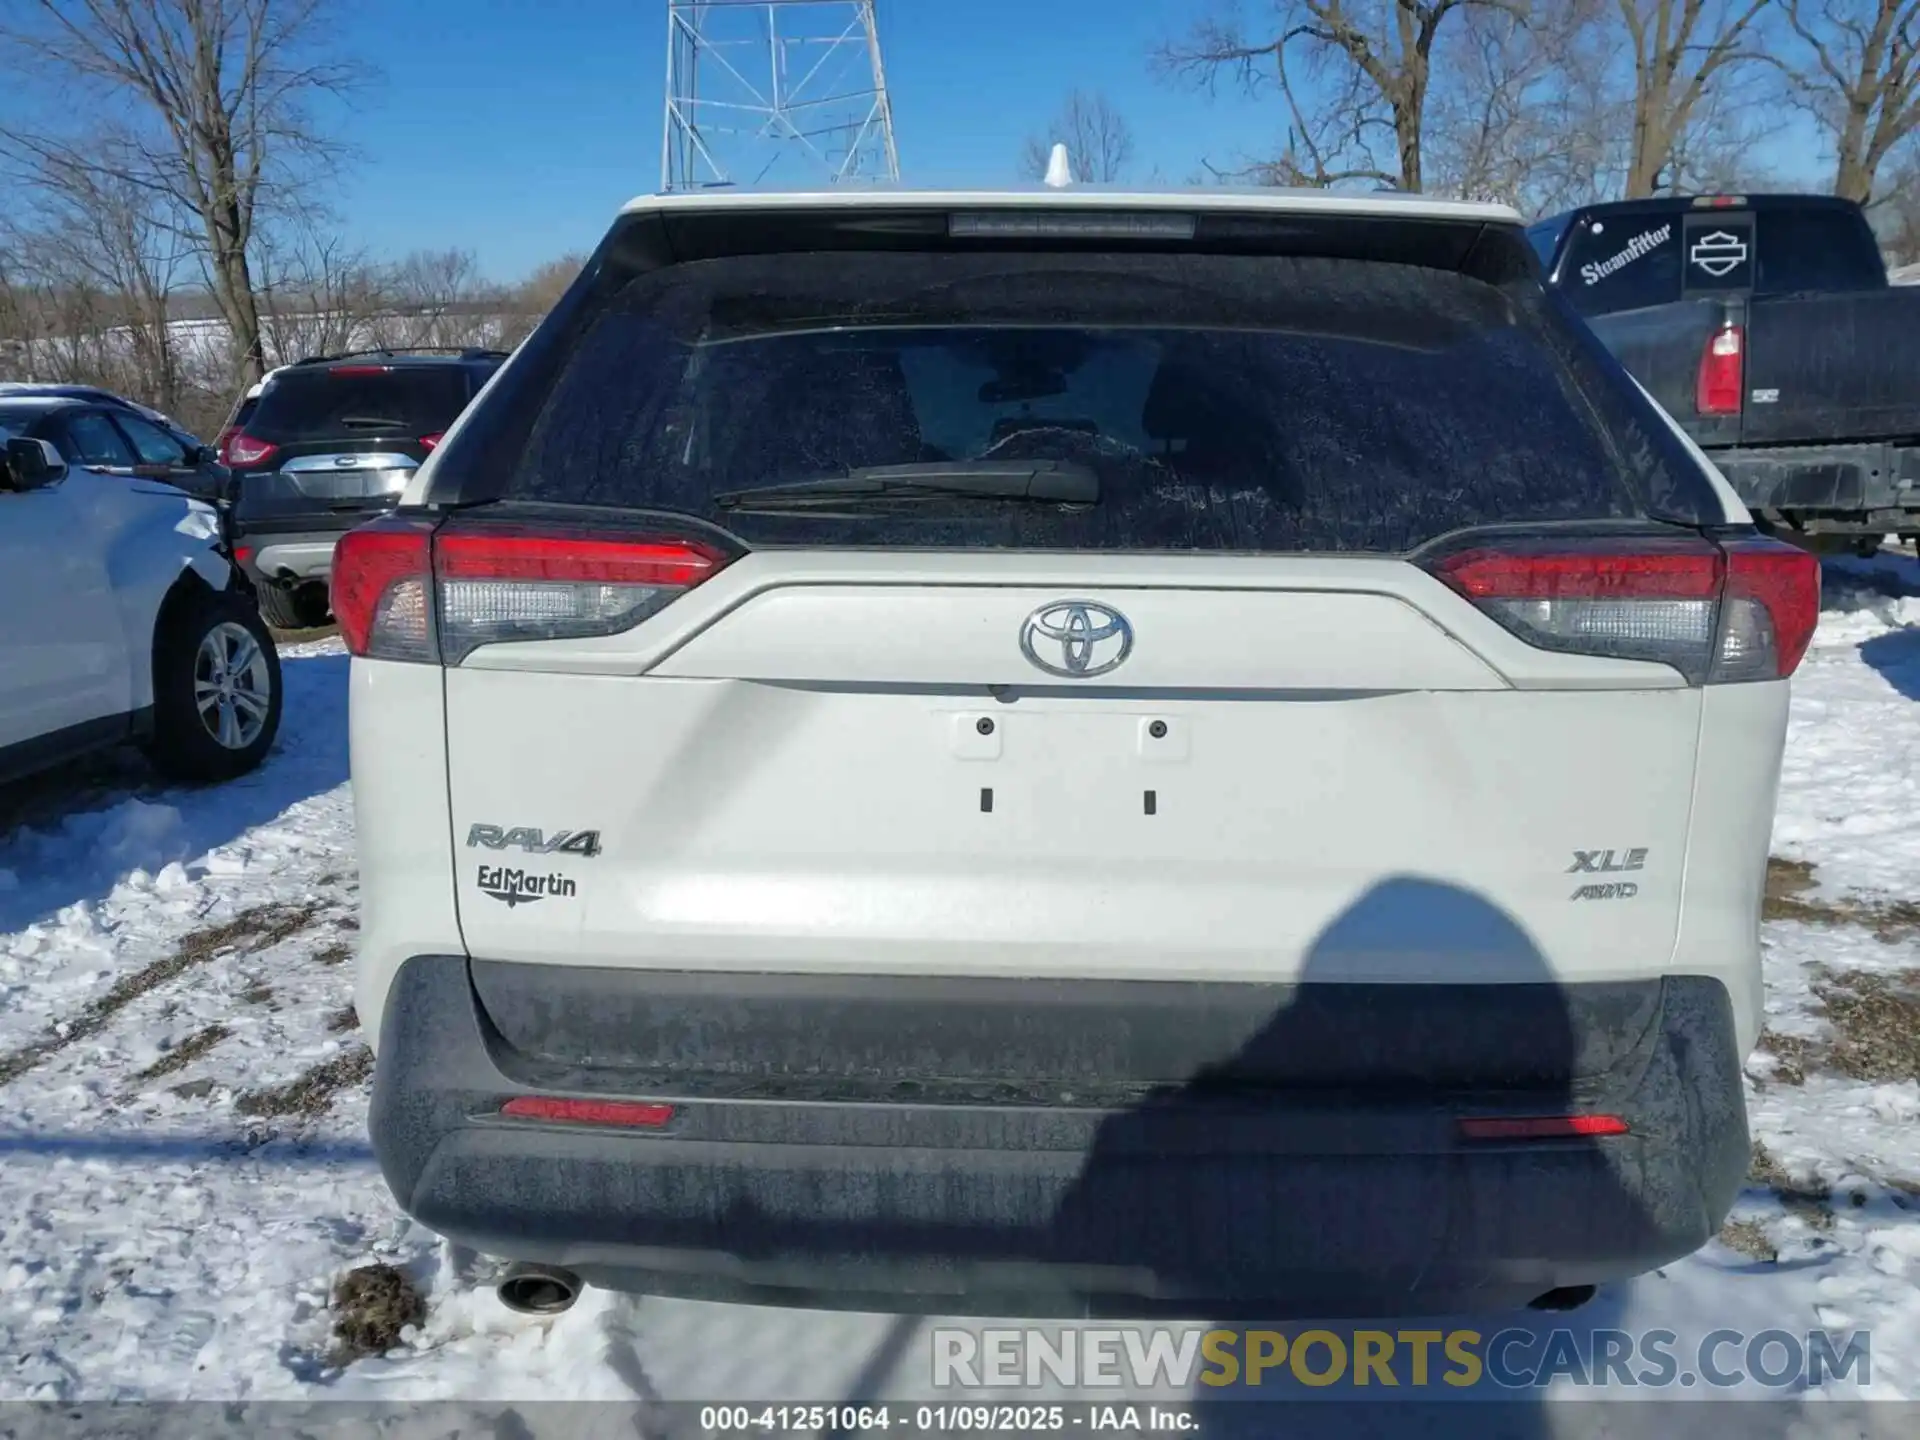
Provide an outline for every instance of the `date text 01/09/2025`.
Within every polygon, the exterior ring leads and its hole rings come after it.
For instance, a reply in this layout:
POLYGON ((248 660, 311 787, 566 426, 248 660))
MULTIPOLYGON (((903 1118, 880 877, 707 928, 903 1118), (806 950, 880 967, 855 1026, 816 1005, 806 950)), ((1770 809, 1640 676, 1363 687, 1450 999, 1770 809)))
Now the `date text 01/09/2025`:
POLYGON ((712 1405, 700 1407, 698 1431, 702 1436, 864 1434, 899 1432, 927 1436, 1023 1436, 1050 1433, 1175 1434, 1197 1432, 1199 1419, 1185 1406, 1169 1404, 1017 1404, 961 1403, 911 1404, 881 1402, 855 1405, 712 1405))

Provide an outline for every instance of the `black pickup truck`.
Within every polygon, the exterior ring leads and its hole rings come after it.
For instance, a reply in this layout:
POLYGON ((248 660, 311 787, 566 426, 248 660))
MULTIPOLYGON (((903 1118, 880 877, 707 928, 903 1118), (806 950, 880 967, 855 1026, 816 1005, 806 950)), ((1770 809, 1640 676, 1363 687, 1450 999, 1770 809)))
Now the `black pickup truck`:
POLYGON ((1528 231, 1548 278, 1618 359, 1712 459, 1762 524, 1815 548, 1873 548, 1884 535, 1920 536, 1920 287, 1893 287, 1867 220, 1857 205, 1831 196, 1780 195, 1669 197, 1591 205, 1538 222, 1528 231))

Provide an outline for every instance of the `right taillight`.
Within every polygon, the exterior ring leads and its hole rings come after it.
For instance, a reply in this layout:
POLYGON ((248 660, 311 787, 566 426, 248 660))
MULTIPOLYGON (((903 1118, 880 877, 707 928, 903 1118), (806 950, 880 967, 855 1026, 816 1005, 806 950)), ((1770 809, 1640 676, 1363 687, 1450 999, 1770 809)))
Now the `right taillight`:
POLYGON ((1709 337, 1701 357, 1696 385, 1696 409, 1701 416, 1730 416, 1741 414, 1744 367, 1744 332, 1741 326, 1729 322, 1709 337))
POLYGON ((1817 626, 1820 604, 1820 564, 1815 554, 1777 540, 1756 538, 1724 542, 1727 566, 1718 651, 1711 681, 1771 679, 1791 675, 1802 659, 1817 626))
POLYGON ((1703 538, 1664 538, 1635 544, 1576 542, 1489 545, 1444 555, 1428 567, 1441 580, 1515 635, 1539 648, 1595 656, 1662 663, 1679 671, 1691 683, 1732 683, 1783 678, 1795 670, 1812 636, 1819 608, 1819 561, 1809 553, 1773 540, 1754 538, 1716 544, 1703 538))
POLYGON ((278 450, 275 444, 257 439, 242 432, 236 432, 229 437, 226 443, 224 462, 230 466, 250 466, 264 463, 278 450))
POLYGON ((628 630, 713 574, 733 557, 703 541, 672 536, 624 536, 490 525, 433 530, 431 522, 393 516, 349 532, 336 547, 331 581, 335 614, 350 653, 367 657, 458 664, 481 645, 606 635, 628 630))

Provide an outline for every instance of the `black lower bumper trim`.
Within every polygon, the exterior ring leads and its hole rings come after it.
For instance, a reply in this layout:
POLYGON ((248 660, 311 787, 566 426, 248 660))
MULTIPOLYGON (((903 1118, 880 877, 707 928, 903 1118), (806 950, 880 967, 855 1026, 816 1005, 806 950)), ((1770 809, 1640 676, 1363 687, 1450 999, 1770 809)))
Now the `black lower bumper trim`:
POLYGON ((516 977, 454 957, 418 957, 401 968, 385 1011, 371 1120, 375 1149, 399 1203, 428 1227, 489 1254, 568 1265, 591 1278, 686 1294, 784 1294, 950 1311, 1023 1308, 1029 1313, 1428 1313, 1633 1275, 1690 1252, 1718 1230, 1747 1168, 1748 1142, 1730 1003, 1716 981, 1676 977, 1629 986, 1117 986, 1088 982, 1077 1000, 1051 982, 943 981, 951 1029, 911 981, 864 981, 860 1003, 809 1010, 795 977, 698 977, 519 965, 516 977), (660 1132, 626 1132, 503 1121, 504 1099, 530 1092, 671 1100, 676 1114, 660 1132), (1576 1110, 1621 1115, 1632 1133, 1600 1140, 1474 1144, 1456 1133, 1462 1114, 1556 1114, 1576 1110), (525 1012, 494 1017, 480 995, 551 994, 596 990, 595 1032, 642 1037, 655 1051, 566 1049, 566 1026, 525 1012), (994 1010, 1009 1030, 1027 1029, 1037 1074, 989 1073, 977 1026, 994 1010), (1399 1048, 1398 1061, 1365 1072, 1324 1037, 1365 1032, 1399 1048), (781 1020, 796 1002, 814 1021, 812 1074, 796 1073, 781 1020), (1108 1038, 1044 1058, 1034 1035, 1079 1022, 1108 1038), (894 1005, 895 1081, 923 1087, 911 1096, 881 1085, 886 1044, 872 1023, 894 1005), (1544 996, 1553 997, 1562 1062, 1544 1066, 1535 1033, 1544 996), (1470 1025, 1468 1042, 1419 1041, 1435 1013, 1470 1025), (1232 990, 1251 1023, 1206 1025, 1232 990), (1222 1042, 1234 1046, 1178 1076, 1155 1074, 1222 1042), (754 1029, 762 1030, 761 1068, 749 1064, 754 1029))

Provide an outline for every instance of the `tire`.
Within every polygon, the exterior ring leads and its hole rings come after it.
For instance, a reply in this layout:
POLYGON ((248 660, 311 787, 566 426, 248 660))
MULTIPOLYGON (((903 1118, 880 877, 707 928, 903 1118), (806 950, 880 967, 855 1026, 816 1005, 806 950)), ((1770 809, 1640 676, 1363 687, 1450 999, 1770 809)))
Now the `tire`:
POLYGON ((257 587, 259 609, 267 624, 276 629, 285 630, 300 630, 317 623, 307 618, 309 608, 302 604, 302 590, 291 590, 280 585, 264 582, 257 587))
POLYGON ((172 778, 195 782, 220 782, 251 771, 261 763, 276 737, 283 701, 280 664, 275 646, 255 606, 239 594, 202 591, 164 611, 155 643, 153 729, 147 748, 152 764, 172 778))
POLYGON ((313 582, 296 588, 293 593, 294 609, 302 628, 317 628, 327 625, 331 619, 330 593, 326 583, 313 582))

